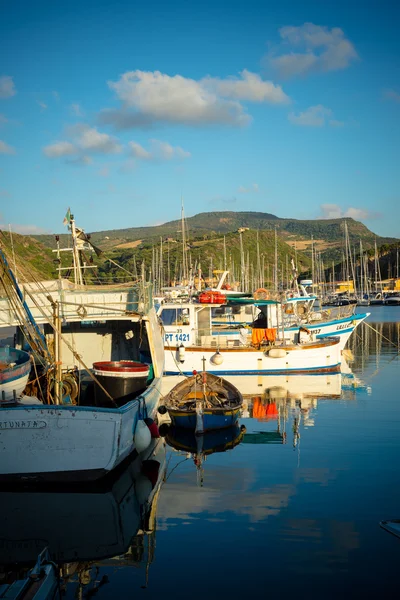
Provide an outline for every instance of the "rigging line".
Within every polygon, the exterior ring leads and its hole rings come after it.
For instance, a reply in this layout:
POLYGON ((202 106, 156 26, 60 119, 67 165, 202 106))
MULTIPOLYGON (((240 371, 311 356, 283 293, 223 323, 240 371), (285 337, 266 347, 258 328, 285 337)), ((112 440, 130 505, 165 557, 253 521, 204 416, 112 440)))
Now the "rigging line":
POLYGON ((40 338, 39 344, 36 334, 36 330, 28 320, 27 322, 25 311, 22 309, 20 300, 16 296, 16 291, 11 287, 12 292, 10 296, 9 290, 5 286, 5 292, 11 307, 11 313, 12 311, 17 321, 26 341, 39 356, 43 354, 47 355, 48 350, 42 346, 40 338))
POLYGON ((190 459, 187 457, 185 457, 185 458, 175 465, 169 474, 166 478, 165 481, 169 481, 168 480, 176 468, 181 464, 190 459))
POLYGON ((395 360, 399 358, 397 354, 396 354, 388 361, 384 363, 382 367, 380 365, 370 376, 370 377, 364 380, 363 379, 364 383, 366 383, 370 382, 373 377, 374 377, 385 368, 389 365, 395 360))
MULTIPOLYGON (((102 385, 88 367, 85 363, 82 358, 78 353, 74 351, 73 347, 63 335, 59 333, 53 323, 48 319, 48 323, 53 330, 55 335, 60 335, 61 340, 62 340, 71 352, 74 357, 83 367, 87 372, 92 379, 102 390, 111 401, 114 405, 114 406, 118 408, 118 405, 106 389, 102 385)), ((27 291, 28 294, 36 306, 43 315, 41 308, 37 303, 31 293, 27 291)))
POLYGON ((364 324, 371 329, 377 334, 387 341, 392 345, 400 352, 400 349, 397 344, 396 344, 386 337, 376 329, 373 327, 368 323, 364 321, 364 324))
POLYGON ((134 274, 129 271, 110 258, 107 256, 105 256, 105 259, 117 267, 121 269, 127 273, 131 276, 134 277, 134 274))

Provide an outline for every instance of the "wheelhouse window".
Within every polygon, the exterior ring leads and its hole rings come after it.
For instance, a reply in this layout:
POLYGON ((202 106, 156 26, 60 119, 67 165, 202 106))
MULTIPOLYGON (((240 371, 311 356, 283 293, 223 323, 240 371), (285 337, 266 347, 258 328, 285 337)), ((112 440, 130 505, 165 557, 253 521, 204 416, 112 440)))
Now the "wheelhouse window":
POLYGON ((189 309, 185 308, 164 308, 161 312, 160 316, 162 321, 164 325, 189 325, 189 309))

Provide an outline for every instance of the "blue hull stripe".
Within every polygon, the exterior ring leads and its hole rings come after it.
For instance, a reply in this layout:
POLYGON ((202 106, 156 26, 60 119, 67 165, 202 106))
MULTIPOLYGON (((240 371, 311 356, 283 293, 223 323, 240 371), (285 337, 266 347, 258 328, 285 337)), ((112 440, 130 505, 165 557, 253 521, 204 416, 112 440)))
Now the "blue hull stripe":
MULTIPOLYGON (((364 314, 356 314, 349 317, 332 321, 323 321, 319 323, 311 324, 303 324, 308 330, 323 328, 337 324, 348 323, 356 321, 361 321, 365 319, 370 313, 366 313, 364 314)), ((234 325, 242 325, 242 322, 225 322, 227 323, 216 322, 212 321, 212 326, 220 326, 225 324, 234 325)), ((225 331, 221 332, 213 331, 213 335, 220 335, 224 336, 229 335, 237 335, 237 331, 230 332, 225 331)), ((285 327, 285 331, 298 331, 300 326, 293 326, 291 327, 285 327)), ((342 331, 335 332, 333 331, 329 334, 323 334, 332 336, 339 335, 344 332, 342 331)), ((350 329, 353 330, 356 325, 355 325, 350 329)), ((248 325, 248 323, 243 323, 243 325, 248 325)))
POLYGON ((317 334, 316 338, 335 337, 340 336, 346 333, 352 332, 354 330, 354 326, 350 328, 344 329, 336 332, 332 332, 323 334, 317 334))
MULTIPOLYGON (((335 369, 340 370, 340 363, 327 367, 326 365, 322 366, 305 369, 292 369, 270 370, 220 370, 216 371, 207 369, 207 372, 216 375, 282 375, 295 373, 301 375, 309 373, 312 374, 316 371, 318 371, 322 374, 326 374, 335 369), (326 371, 323 373, 320 371, 326 371)), ((193 375, 193 371, 165 371, 164 376, 177 375, 193 375)))

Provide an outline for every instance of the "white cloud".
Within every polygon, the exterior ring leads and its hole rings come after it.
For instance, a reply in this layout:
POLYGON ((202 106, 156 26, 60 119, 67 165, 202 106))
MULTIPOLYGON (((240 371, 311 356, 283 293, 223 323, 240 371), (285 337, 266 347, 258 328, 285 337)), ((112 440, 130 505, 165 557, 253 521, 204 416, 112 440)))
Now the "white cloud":
POLYGON ((58 92, 57 91, 53 91, 52 93, 55 100, 58 101, 60 100, 60 96, 58 92))
POLYGON ((46 110, 47 110, 48 106, 43 102, 41 101, 39 101, 37 102, 40 107, 42 111, 42 112, 46 110))
POLYGON ((117 141, 117 140, 108 134, 99 132, 96 128, 92 128, 86 125, 79 125, 70 129, 71 133, 76 137, 76 142, 79 147, 88 152, 110 154, 119 153, 122 151, 122 147, 117 141))
POLYGON ((146 150, 143 146, 133 141, 129 142, 130 151, 132 156, 139 160, 152 161, 169 161, 175 159, 182 160, 190 157, 191 154, 178 146, 173 146, 167 142, 155 139, 150 139, 150 150, 146 150))
POLYGON ((44 154, 50 158, 56 158, 76 155, 77 159, 66 161, 70 164, 80 165, 91 164, 92 161, 88 154, 114 154, 122 152, 122 147, 115 138, 107 134, 99 132, 96 128, 92 128, 84 124, 80 124, 69 128, 68 133, 72 141, 59 141, 49 145, 43 149, 44 154))
POLYGON ((84 115, 84 113, 79 103, 72 103, 69 108, 72 115, 79 117, 83 117, 84 115))
POLYGON ((0 141, 0 154, 15 154, 16 152, 15 148, 11 146, 5 142, 1 140, 0 141))
POLYGON ((381 216, 380 213, 372 212, 367 209, 350 207, 344 211, 339 205, 335 204, 320 204, 321 218, 324 219, 351 218, 355 220, 366 220, 374 218, 378 218, 381 216))
POLYGON ((347 217, 352 218, 356 220, 364 220, 372 217, 377 215, 374 212, 374 216, 369 210, 351 207, 346 210, 346 211, 343 216, 347 217))
POLYGON ((326 117, 332 116, 332 110, 322 105, 315 105, 317 106, 312 106, 303 112, 296 114, 293 112, 289 113, 288 119, 292 124, 300 126, 317 127, 321 127, 325 125, 325 121, 326 117))
POLYGON ((266 102, 276 104, 283 104, 290 101, 279 85, 276 85, 269 81, 263 81, 260 76, 245 70, 241 72, 239 77, 233 77, 225 79, 208 77, 198 80, 187 78, 180 75, 170 76, 157 71, 149 72, 135 70, 123 74, 118 81, 108 81, 109 87, 114 90, 122 104, 121 109, 101 111, 99 118, 101 122, 114 125, 118 129, 127 129, 135 127, 149 127, 157 123, 173 123, 192 126, 213 125, 225 125, 241 127, 249 124, 251 119, 241 101, 258 102, 266 102))
POLYGON ((139 144, 136 142, 133 141, 129 142, 130 151, 132 155, 133 156, 141 160, 151 160, 152 156, 150 152, 146 150, 139 144))
POLYGON ((254 183, 249 186, 250 187, 240 186, 238 189, 238 193, 244 194, 253 193, 258 193, 259 191, 259 185, 256 183, 254 183))
POLYGON ((15 86, 13 81, 13 77, 9 76, 1 76, 0 79, 0 98, 8 98, 13 96, 17 93, 16 92, 15 86))
POLYGON ((189 158, 191 156, 190 152, 186 151, 179 146, 173 147, 169 143, 154 139, 149 142, 151 142, 153 155, 157 158, 162 160, 183 159, 189 158))
POLYGON ((77 153, 78 149, 71 143, 67 141, 59 141, 45 147, 43 151, 46 156, 50 158, 56 158, 64 156, 69 156, 77 153))
POLYGON ((9 121, 5 115, 0 113, 0 125, 3 125, 8 123, 9 121))
POLYGON ((263 81, 258 74, 252 73, 245 69, 240 74, 242 78, 233 77, 225 79, 205 77, 200 83, 206 88, 213 90, 222 97, 261 103, 265 102, 275 104, 286 104, 290 102, 289 98, 283 91, 281 86, 277 85, 270 81, 263 81))
POLYGON ((324 26, 319 26, 312 23, 305 23, 300 27, 290 26, 282 27, 279 32, 282 41, 278 46, 271 49, 266 58, 268 64, 278 71, 281 76, 286 77, 339 70, 347 68, 358 56, 353 44, 346 38, 342 29, 336 27, 330 29, 324 26), (299 49, 299 52, 293 51, 299 49))
POLYGON ((391 100, 397 103, 400 103, 400 93, 393 89, 388 89, 383 91, 383 97, 386 99, 391 100))

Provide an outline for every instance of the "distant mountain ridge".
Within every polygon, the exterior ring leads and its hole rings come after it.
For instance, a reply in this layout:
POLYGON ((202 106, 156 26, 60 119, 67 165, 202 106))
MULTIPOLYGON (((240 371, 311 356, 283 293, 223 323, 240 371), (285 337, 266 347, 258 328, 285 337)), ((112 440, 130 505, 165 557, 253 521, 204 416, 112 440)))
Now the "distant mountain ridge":
MULTIPOLYGON (((305 220, 281 218, 269 213, 246 211, 242 212, 226 211, 200 213, 185 219, 189 239, 211 238, 236 231, 242 227, 247 227, 252 230, 276 230, 281 239, 293 245, 296 241, 308 241, 310 246, 311 239, 319 241, 316 248, 327 259, 339 260, 340 256, 339 250, 343 244, 344 234, 344 224, 347 223, 350 241, 353 246, 361 240, 365 249, 372 248, 376 240, 378 245, 388 244, 396 242, 396 238, 379 236, 370 231, 364 224, 351 218, 305 220)), ((163 238, 181 239, 181 220, 177 219, 160 225, 91 232, 91 236, 93 243, 104 249, 114 249, 130 242, 157 243, 163 238)), ((40 235, 35 237, 49 247, 55 247, 54 236, 40 235)), ((61 234, 61 239, 68 235, 61 234)), ((77 214, 77 223, 79 226, 79 218, 77 214)))
MULTIPOLYGON (((199 234, 209 233, 222 234, 232 232, 242 227, 258 230, 264 230, 277 229, 278 233, 309 238, 313 235, 316 240, 320 235, 327 241, 341 241, 344 233, 344 223, 348 222, 349 236, 364 239, 372 242, 377 238, 388 244, 396 239, 378 236, 372 232, 362 223, 351 218, 304 220, 281 218, 269 213, 246 211, 242 212, 226 211, 201 213, 185 219, 189 233, 189 237, 195 237, 199 234)), ((110 240, 118 238, 126 238, 126 241, 134 241, 139 239, 146 240, 153 237, 159 239, 160 235, 169 235, 176 236, 181 228, 181 220, 177 219, 160 225, 148 227, 138 227, 116 230, 106 230, 92 233, 93 240, 102 241, 107 236, 110 240)))

